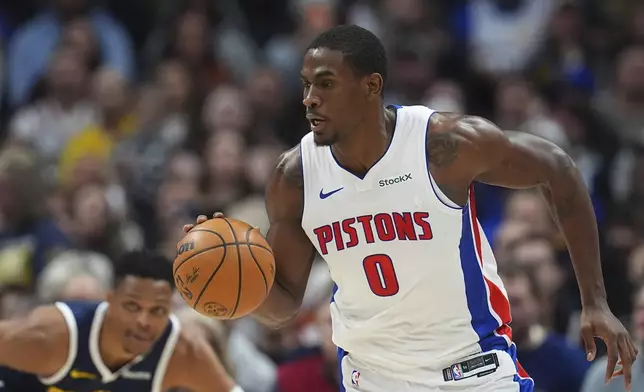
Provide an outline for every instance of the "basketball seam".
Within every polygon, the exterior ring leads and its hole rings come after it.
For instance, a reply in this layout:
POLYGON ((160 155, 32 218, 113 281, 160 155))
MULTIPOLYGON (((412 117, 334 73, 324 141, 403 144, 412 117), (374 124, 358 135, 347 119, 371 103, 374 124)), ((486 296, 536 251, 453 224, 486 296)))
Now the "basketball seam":
POLYGON ((249 239, 251 231, 252 233, 252 228, 249 228, 247 231, 245 236, 246 244, 248 247, 249 252, 252 258, 260 272, 264 281, 266 290, 265 291, 268 295, 268 285, 265 273, 264 272, 254 255, 252 249, 249 245, 250 244, 249 239))
POLYGON ((176 273, 182 265, 194 257, 211 250, 214 249, 227 246, 227 244, 223 243, 221 244, 216 245, 206 248, 202 249, 197 252, 196 252, 183 260, 173 269, 173 274, 177 274, 176 273))
POLYGON ((236 236, 234 229, 226 217, 221 219, 223 219, 229 227, 232 235, 235 241, 234 244, 236 246, 238 258, 238 266, 239 276, 238 283, 237 298, 233 309, 229 317, 229 318, 233 318, 238 308, 240 300, 242 288, 242 272, 241 257, 241 253, 239 247, 239 243, 236 236))
MULTIPOLYGON (((273 254, 273 252, 271 248, 260 244, 252 243, 244 243, 237 241, 234 243, 225 243, 222 245, 233 245, 237 244, 242 245, 250 245, 259 247, 266 250, 272 254, 273 254)), ((217 232, 212 230, 200 228, 201 229, 194 229, 189 232, 189 233, 202 231, 203 232, 207 232, 215 234, 219 234, 217 232)), ((223 243, 223 239, 222 237, 222 241, 223 243)))
MULTIPOLYGON (((195 310, 201 298, 211 282, 215 275, 223 265, 226 258, 227 250, 227 246, 224 244, 218 245, 212 248, 223 247, 223 253, 220 261, 218 265, 207 280, 197 298, 193 304, 193 308, 195 310)), ((213 234, 217 235, 223 243, 224 241, 223 237, 219 233, 213 232, 213 234)))
MULTIPOLYGON (((236 245, 236 243, 224 243, 202 249, 197 252, 196 252, 180 262, 178 266, 173 270, 173 274, 175 274, 178 269, 186 262, 190 260, 192 258, 203 253, 217 248, 231 246, 236 245)), ((266 247, 261 246, 254 243, 239 243, 239 245, 245 245, 251 247, 255 246, 265 250, 267 250, 266 247)))

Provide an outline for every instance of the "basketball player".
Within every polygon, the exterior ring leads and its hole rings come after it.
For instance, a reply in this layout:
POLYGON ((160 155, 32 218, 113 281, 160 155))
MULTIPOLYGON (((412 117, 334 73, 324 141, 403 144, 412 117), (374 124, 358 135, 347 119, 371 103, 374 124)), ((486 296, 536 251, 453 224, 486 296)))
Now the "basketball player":
POLYGON ((109 391, 115 392, 142 391, 162 392, 177 387, 193 392, 240 392, 226 373, 207 342, 198 334, 192 333, 189 338, 171 311, 174 284, 170 262, 160 257, 143 252, 133 252, 124 256, 117 265, 115 286, 107 301, 101 303, 81 302, 56 304, 37 308, 24 319, 16 319, 0 322, 0 365, 13 370, 0 372, 2 391, 16 392, 38 390, 55 392, 66 391, 80 392, 109 391))
POLYGON ((279 327, 291 320, 298 311, 316 250, 326 260, 336 286, 331 304, 333 339, 338 349, 344 390, 357 392, 466 390, 484 392, 533 391, 533 382, 516 361, 516 348, 511 339, 509 303, 489 244, 477 219, 472 185, 475 181, 516 189, 536 187, 543 195, 566 239, 574 265, 583 302, 582 333, 589 361, 596 356, 595 335, 606 341, 610 357, 605 378, 623 374, 628 387, 637 350, 626 330, 608 308, 601 270, 596 221, 589 195, 571 158, 553 144, 529 134, 503 130, 481 117, 438 112, 422 106, 383 106, 383 91, 387 78, 387 61, 383 45, 371 32, 356 26, 338 26, 315 38, 305 54, 302 67, 303 101, 311 130, 296 147, 284 153, 267 187, 266 202, 270 225, 267 237, 276 257, 276 284, 255 316, 269 326, 279 327), (619 358, 624 369, 616 368, 619 358))

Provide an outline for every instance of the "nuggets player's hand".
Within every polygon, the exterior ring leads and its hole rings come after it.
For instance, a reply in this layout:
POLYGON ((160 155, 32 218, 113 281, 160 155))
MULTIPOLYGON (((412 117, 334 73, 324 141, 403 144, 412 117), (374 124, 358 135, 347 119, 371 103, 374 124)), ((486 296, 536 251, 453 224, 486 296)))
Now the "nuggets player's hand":
POLYGON ((582 310, 581 319, 581 334, 584 341, 588 360, 591 361, 595 358, 597 350, 593 337, 599 337, 604 341, 607 347, 608 356, 608 360, 605 377, 605 381, 609 382, 612 378, 623 375, 627 390, 630 390, 631 384, 631 371, 632 365, 636 358, 638 351, 631 337, 626 329, 618 319, 613 314, 605 303, 604 305, 590 308, 586 307, 582 310))
MULTIPOLYGON (((196 226, 208 220, 208 217, 205 215, 199 215, 196 220, 196 224, 187 224, 183 226, 183 230, 186 234, 196 226)), ((220 212, 216 212, 218 213, 213 214, 212 218, 223 218, 224 214, 220 212)))

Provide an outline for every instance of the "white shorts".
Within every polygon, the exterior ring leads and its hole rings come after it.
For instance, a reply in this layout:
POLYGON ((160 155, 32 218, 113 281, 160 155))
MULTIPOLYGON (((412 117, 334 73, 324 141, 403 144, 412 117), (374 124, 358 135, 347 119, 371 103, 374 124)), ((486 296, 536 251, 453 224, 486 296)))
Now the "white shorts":
POLYGON ((495 350, 489 353, 496 353, 499 366, 498 371, 478 377, 474 376, 458 380, 445 380, 443 372, 435 371, 427 374, 428 383, 409 382, 381 375, 376 371, 362 366, 355 358, 339 349, 339 355, 342 385, 341 392, 448 392, 452 391, 483 392, 534 392, 534 381, 527 376, 516 360, 515 349, 514 347, 507 351, 501 351, 495 350))

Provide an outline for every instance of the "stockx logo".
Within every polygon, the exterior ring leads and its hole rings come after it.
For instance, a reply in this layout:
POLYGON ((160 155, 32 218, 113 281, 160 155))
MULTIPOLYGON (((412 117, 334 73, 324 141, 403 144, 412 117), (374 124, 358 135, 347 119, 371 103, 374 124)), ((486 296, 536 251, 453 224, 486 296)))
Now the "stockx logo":
POLYGON ((412 177, 411 173, 406 173, 408 174, 405 174, 394 177, 379 180, 379 185, 380 187, 384 187, 401 183, 412 179, 412 177))

